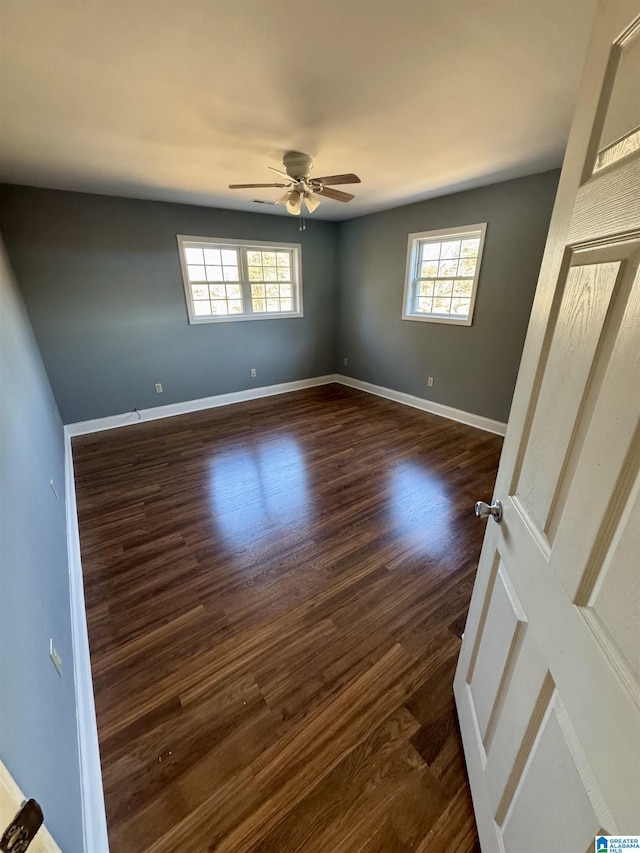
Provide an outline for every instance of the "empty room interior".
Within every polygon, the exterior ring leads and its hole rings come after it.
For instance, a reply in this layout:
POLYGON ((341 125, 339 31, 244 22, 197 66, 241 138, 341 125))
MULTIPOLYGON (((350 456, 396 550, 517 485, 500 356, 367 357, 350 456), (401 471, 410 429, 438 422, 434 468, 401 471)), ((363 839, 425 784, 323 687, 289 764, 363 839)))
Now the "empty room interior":
POLYGON ((0 0, 0 502, 0 832, 7 849, 73 853, 474 853, 570 853, 619 849, 611 839, 640 834, 640 12, 639 0, 104 0, 0 0))

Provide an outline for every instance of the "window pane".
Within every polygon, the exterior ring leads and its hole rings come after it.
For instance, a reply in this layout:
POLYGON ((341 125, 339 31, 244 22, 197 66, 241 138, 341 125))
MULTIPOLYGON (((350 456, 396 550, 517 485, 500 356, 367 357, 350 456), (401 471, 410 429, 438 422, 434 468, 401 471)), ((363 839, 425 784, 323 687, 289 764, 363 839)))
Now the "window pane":
POLYGON ((447 297, 451 295, 453 287, 453 282, 449 281, 436 281, 435 284, 435 288, 434 293, 436 297, 447 297))
POLYGON ((472 256, 476 256, 478 252, 480 240, 479 239, 474 239, 466 240, 462 241, 461 256, 465 257, 472 256))
POLYGON ((433 313, 445 314, 449 314, 450 308, 451 300, 447 298, 440 298, 436 297, 433 301, 433 313))
POLYGON ((472 292, 472 280, 456 280, 455 283, 453 293, 454 296, 470 297, 472 292))
POLYGON ((410 237, 409 251, 413 266, 409 269, 405 285, 404 319, 425 319, 446 322, 450 319, 462 321, 471 319, 479 261, 478 255, 483 245, 482 230, 461 226, 458 232, 450 227, 450 233, 434 231, 410 237))
POLYGON ((259 316, 274 316, 294 313, 299 309, 298 302, 299 297, 294 250, 267 246, 263 248, 248 248, 240 244, 209 243, 203 238, 202 242, 182 247, 181 254, 185 279, 187 300, 190 307, 191 319, 242 319, 254 313, 259 316), (246 302, 249 287, 251 291, 251 305, 246 302))
POLYGON ((464 316, 468 317, 470 308, 470 299, 459 299, 453 298, 452 303, 451 310, 453 314, 464 316))
POLYGON ((433 243, 427 243, 423 244, 422 249, 422 261, 433 260, 437 260, 440 255, 440 242, 433 243))
POLYGON ((462 258, 460 261, 458 273, 459 275, 463 275, 474 276, 475 270, 477 259, 475 258, 462 258))
POLYGON ((207 285, 192 285, 191 288, 192 292, 192 296, 194 300, 208 300, 209 296, 207 285))
POLYGON ((452 258, 457 258, 460 254, 460 240, 444 242, 443 241, 442 246, 441 257, 449 259, 452 258))
POLYGON ((232 250, 225 249, 221 251, 221 256, 223 265, 238 266, 237 250, 232 250))
POLYGON ((222 266, 207 266, 206 270, 207 274, 207 280, 211 282, 212 281, 223 281, 222 266))
POLYGON ((224 280, 228 282, 235 282, 239 281, 239 274, 238 267, 234 266, 225 266, 223 270, 224 274, 224 280))
POLYGON ((457 260, 444 260, 439 263, 438 274, 440 276, 455 276, 457 271, 458 264, 457 260))
POLYGON ((203 254, 202 249, 198 248, 185 248, 184 251, 187 264, 203 264, 203 254))
POLYGON ((205 272, 205 266, 197 266, 189 265, 188 270, 189 280, 193 282, 202 281, 206 281, 205 272))
POLYGON ((460 266, 458 270, 458 275, 472 275, 475 273, 476 269, 477 258, 460 258, 460 266))
POLYGON ((421 277, 434 277, 438 275, 438 265, 437 261, 431 261, 427 262, 423 262, 421 266, 421 277))

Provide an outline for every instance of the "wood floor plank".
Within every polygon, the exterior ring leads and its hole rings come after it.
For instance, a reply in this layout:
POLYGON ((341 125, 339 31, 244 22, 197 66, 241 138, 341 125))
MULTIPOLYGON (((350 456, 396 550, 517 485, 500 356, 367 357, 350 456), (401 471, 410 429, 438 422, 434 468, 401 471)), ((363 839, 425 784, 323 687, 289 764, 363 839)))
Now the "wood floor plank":
POLYGON ((502 441, 498 437, 341 386, 331 385, 73 439, 73 450, 88 624, 111 853, 159 853, 215 851, 219 853, 413 853, 420 850, 476 852, 477 839, 453 703, 452 682, 484 528, 472 514, 474 500, 491 496, 502 441))

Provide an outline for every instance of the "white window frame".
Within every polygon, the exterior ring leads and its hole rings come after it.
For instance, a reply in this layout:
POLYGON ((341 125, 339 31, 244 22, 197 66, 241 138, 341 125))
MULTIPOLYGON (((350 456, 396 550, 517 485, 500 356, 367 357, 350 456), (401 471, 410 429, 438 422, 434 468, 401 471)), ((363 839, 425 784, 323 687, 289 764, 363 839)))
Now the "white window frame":
POLYGON ((263 320, 272 320, 303 317, 303 296, 301 266, 301 243, 278 243, 271 241, 259 241, 239 239, 177 235, 179 253, 187 311, 190 324, 221 323, 263 320), (184 248, 195 248, 238 249, 240 278, 240 282, 233 282, 241 285, 244 312, 240 314, 195 316, 194 308, 184 248), (254 312, 251 297, 251 283, 249 279, 246 252, 253 250, 260 251, 287 251, 291 253, 292 287, 294 310, 290 312, 254 312))
POLYGON ((472 324, 483 251, 486 233, 487 223, 478 224, 433 230, 408 234, 408 241, 402 320, 442 323, 452 325, 471 326, 472 324), (431 314, 418 313, 413 308, 416 298, 416 288, 420 278, 418 274, 422 244, 426 242, 436 242, 458 237, 463 239, 473 232, 480 233, 480 240, 474 276, 472 282, 472 289, 468 316, 464 319, 453 315, 431 314))

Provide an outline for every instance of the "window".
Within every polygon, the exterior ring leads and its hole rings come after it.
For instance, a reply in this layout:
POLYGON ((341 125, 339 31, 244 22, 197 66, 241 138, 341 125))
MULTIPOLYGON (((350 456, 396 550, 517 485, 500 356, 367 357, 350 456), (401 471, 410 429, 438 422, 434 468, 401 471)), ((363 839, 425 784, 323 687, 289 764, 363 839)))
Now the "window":
POLYGON ((302 290, 300 272, 300 244, 278 244, 222 239, 178 236, 182 272, 190 323, 222 322, 302 316, 302 290))
POLYGON ((486 223, 475 225, 413 234, 409 234, 404 300, 403 319, 464 325, 471 325, 486 227, 486 223))

